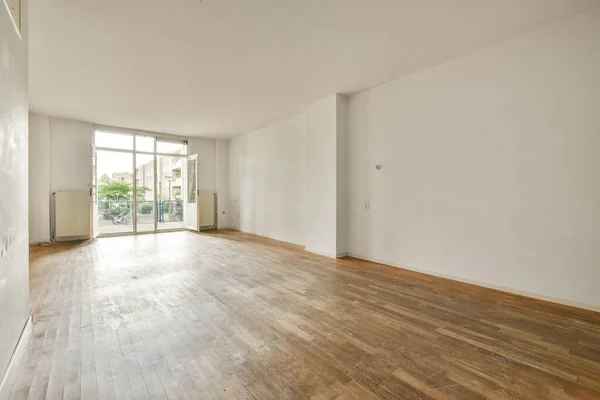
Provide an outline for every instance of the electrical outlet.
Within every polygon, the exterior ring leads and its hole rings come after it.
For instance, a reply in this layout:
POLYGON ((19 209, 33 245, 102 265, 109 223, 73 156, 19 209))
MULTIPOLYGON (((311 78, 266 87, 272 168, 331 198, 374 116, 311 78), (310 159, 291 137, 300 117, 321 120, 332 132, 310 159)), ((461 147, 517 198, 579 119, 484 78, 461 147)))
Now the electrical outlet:
POLYGON ((365 202, 365 210, 370 210, 370 202, 365 202))

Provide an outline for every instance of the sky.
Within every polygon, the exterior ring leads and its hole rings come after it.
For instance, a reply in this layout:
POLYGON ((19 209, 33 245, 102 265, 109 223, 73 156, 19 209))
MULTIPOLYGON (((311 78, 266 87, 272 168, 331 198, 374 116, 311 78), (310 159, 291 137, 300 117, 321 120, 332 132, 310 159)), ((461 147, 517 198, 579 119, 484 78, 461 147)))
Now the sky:
POLYGON ((125 153, 102 151, 97 151, 97 160, 98 178, 104 174, 106 174, 112 178, 112 173, 125 172, 133 173, 133 154, 129 153, 125 153))

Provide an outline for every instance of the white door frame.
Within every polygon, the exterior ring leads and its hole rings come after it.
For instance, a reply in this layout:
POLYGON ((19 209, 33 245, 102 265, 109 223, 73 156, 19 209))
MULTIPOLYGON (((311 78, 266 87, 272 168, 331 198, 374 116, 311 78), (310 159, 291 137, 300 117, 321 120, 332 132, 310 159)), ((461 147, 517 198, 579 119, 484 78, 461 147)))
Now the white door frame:
POLYGON ((90 144, 91 153, 92 171, 92 178, 90 188, 90 205, 91 209, 90 216, 91 219, 90 224, 90 240, 98 236, 97 227, 98 216, 98 212, 97 173, 97 153, 96 148, 94 144, 90 144))
POLYGON ((185 190, 184 199, 184 228, 195 231, 199 231, 200 229, 199 223, 198 200, 199 191, 198 166, 198 154, 193 154, 185 158, 185 164, 183 173, 185 190), (189 174, 189 170, 190 162, 193 162, 195 166, 194 170, 195 178, 195 187, 192 192, 190 192, 189 181, 190 183, 189 174), (189 201, 192 193, 194 199, 193 203, 189 201))

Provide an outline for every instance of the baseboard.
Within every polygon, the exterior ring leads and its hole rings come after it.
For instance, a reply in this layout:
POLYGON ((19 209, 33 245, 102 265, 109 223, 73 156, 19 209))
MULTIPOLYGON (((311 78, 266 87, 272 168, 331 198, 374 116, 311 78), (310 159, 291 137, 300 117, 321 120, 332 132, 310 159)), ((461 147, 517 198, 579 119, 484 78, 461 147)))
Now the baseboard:
POLYGON ((310 253, 334 259, 339 258, 336 254, 331 253, 321 252, 309 249, 305 247, 304 246, 304 250, 307 252, 311 252, 310 253))
POLYGON ((403 269, 443 278, 487 288, 509 293, 522 296, 559 304, 597 312, 600 312, 600 305, 593 305, 574 301, 540 294, 511 288, 468 279, 451 275, 443 274, 432 271, 411 267, 387 261, 364 256, 352 253, 348 253, 348 256, 359 259, 403 269))
POLYGON ((31 335, 33 327, 31 315, 27 319, 15 349, 4 374, 4 375, 0 381, 0 400, 5 400, 9 397, 14 381, 22 353, 31 335))
POLYGON ((72 236, 70 237, 59 237, 55 238, 55 242, 65 242, 76 241, 89 240, 91 239, 90 236, 72 236))
POLYGON ((337 253, 338 254, 333 253, 329 253, 316 251, 309 249, 306 247, 304 247, 304 250, 311 253, 330 258, 337 259, 338 259, 349 256, 347 252, 337 253))
POLYGON ((53 243, 49 240, 44 240, 42 241, 30 241, 29 244, 31 246, 39 245, 41 246, 45 245, 49 245, 53 243))
POLYGON ((29 242, 29 245, 32 246, 36 246, 38 245, 43 246, 48 244, 52 244, 52 243, 49 238, 48 240, 36 240, 29 242))

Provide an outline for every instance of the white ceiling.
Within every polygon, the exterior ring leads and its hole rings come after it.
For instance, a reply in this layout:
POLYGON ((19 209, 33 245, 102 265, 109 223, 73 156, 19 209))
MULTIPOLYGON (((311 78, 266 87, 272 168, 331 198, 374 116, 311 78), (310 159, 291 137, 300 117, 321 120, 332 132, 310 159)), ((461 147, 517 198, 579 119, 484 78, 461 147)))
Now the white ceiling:
POLYGON ((331 93, 356 92, 470 53, 585 10, 598 4, 598 0, 203 0, 30 0, 30 100, 32 111, 102 124, 195 136, 228 137, 254 129, 297 112, 299 108, 331 93))

